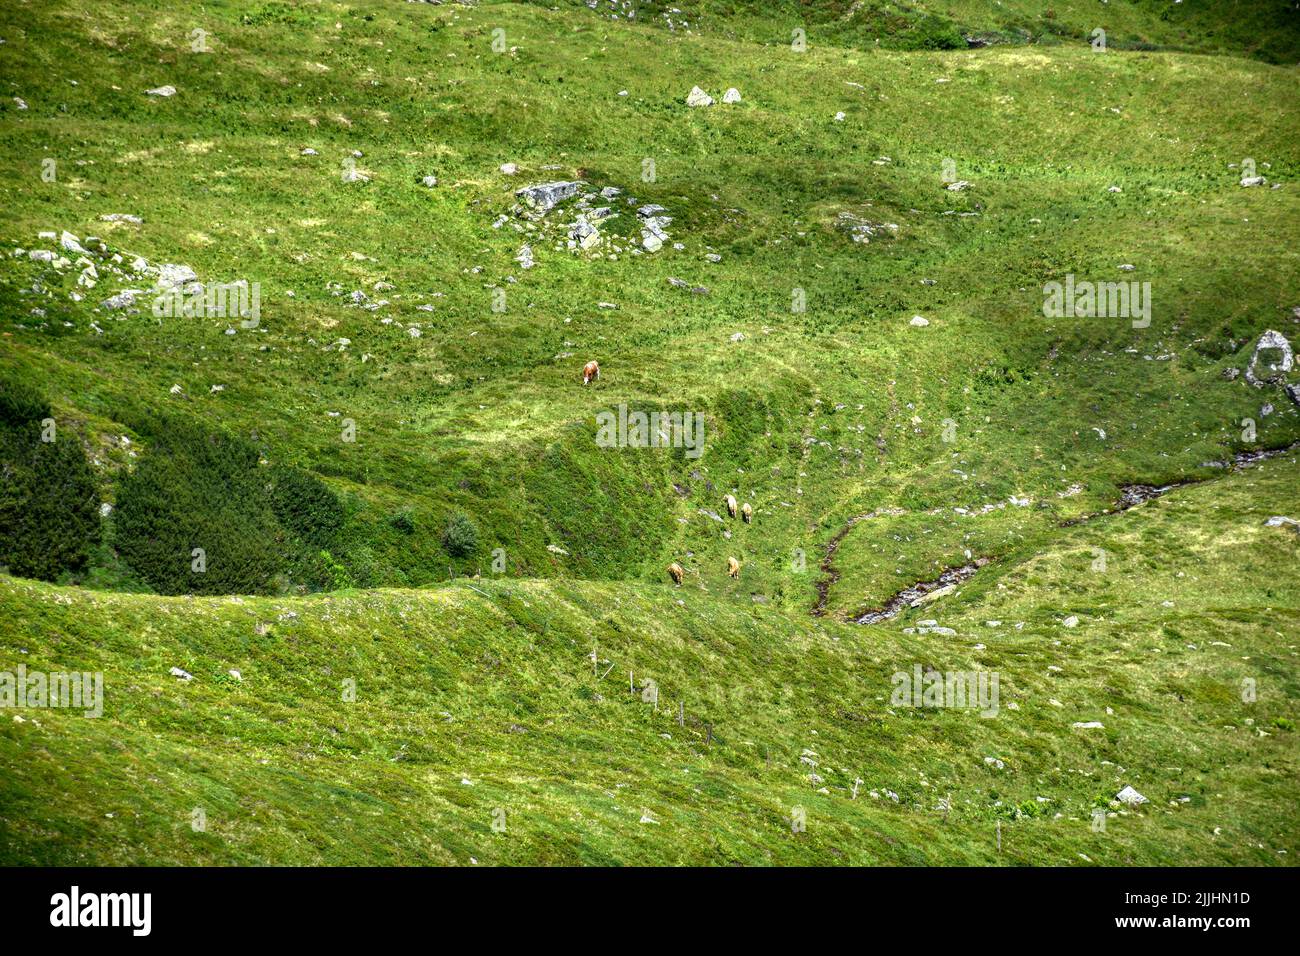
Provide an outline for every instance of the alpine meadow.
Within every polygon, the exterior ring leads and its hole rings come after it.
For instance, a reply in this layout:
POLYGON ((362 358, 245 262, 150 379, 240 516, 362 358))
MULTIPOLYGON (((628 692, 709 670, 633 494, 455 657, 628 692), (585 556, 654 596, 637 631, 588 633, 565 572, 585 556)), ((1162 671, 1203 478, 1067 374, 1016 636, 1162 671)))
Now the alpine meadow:
POLYGON ((0 866, 1287 867, 1300 863, 1300 135, 1300 10, 1294 0, 536 0, 0 0, 0 866))

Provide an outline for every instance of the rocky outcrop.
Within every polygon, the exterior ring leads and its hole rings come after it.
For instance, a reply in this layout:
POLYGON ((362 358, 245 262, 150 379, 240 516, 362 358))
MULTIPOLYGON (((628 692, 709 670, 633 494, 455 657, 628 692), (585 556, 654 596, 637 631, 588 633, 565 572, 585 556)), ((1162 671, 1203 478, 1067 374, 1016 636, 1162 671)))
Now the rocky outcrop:
POLYGON ((576 195, 583 184, 579 181, 558 181, 520 188, 515 194, 529 207, 538 213, 546 213, 561 202, 576 195))
MULTIPOLYGON (((1292 369, 1294 362, 1293 352, 1290 343, 1281 333, 1274 330, 1266 330, 1256 344, 1245 373, 1245 378, 1248 383, 1260 389, 1267 384, 1285 384, 1283 376, 1292 369), (1279 357, 1268 362, 1265 366, 1266 371, 1262 377, 1256 374, 1256 368, 1261 358, 1261 354, 1267 351, 1275 351, 1279 353, 1279 357)), ((1288 394, 1292 393, 1292 389, 1288 387, 1288 394)))

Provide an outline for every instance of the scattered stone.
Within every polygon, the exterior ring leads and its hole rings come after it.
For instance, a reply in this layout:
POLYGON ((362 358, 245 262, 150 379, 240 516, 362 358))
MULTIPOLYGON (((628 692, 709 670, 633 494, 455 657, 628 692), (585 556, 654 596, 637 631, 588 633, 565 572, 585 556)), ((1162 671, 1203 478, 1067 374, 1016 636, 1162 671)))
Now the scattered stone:
POLYGON ((1240 181, 1240 186, 1245 187, 1256 187, 1265 185, 1267 181, 1265 177, 1259 175, 1251 177, 1243 177, 1240 181))
POLYGON ((136 296, 143 294, 138 290, 127 289, 129 290, 123 290, 100 303, 101 307, 113 311, 125 309, 129 308, 135 305, 136 296))
POLYGON ((963 191, 971 186, 971 185, 968 181, 958 180, 947 184, 945 188, 950 191, 963 191))
POLYGON ((1073 729, 1104 729, 1104 725, 1099 721, 1089 721, 1087 722, 1075 722, 1071 725, 1073 729))
POLYGON ((956 591, 956 583, 952 584, 947 584, 926 593, 911 602, 911 607, 919 607, 930 603, 943 597, 950 595, 956 591))
POLYGON ((893 238, 897 236, 899 229, 897 224, 870 221, 845 210, 837 215, 834 226, 839 231, 847 232, 854 242, 868 244, 872 238, 893 238))
POLYGON ((197 281, 197 275, 193 268, 180 264, 165 263, 158 266, 158 274, 157 285, 159 289, 168 290, 184 287, 197 281))
POLYGON ((585 250, 593 249, 600 241, 600 235, 597 229, 588 222, 584 216, 579 216, 570 231, 569 238, 581 248, 585 250))
POLYGON ((919 315, 914 315, 910 320, 909 324, 915 327, 925 327, 929 325, 929 320, 919 315))
POLYGON ((520 265, 525 270, 533 268, 535 264, 533 257, 531 246, 525 243, 520 249, 515 259, 520 265))
POLYGON ((124 222, 137 225, 143 222, 141 217, 129 214, 115 213, 101 215, 99 218, 102 222, 124 222))
POLYGON ((232 668, 228 672, 229 676, 230 676, 237 681, 242 681, 242 676, 241 672, 237 669, 232 668))
POLYGON ((166 98, 174 96, 177 92, 176 88, 170 85, 166 85, 154 88, 146 90, 146 95, 163 97, 166 98))
POLYGON ((839 111, 834 115, 833 120, 836 122, 842 122, 846 119, 846 115, 843 111, 839 111))
POLYGON ((1148 802, 1148 799, 1130 785, 1126 785, 1116 796, 1116 799, 1129 806, 1135 807, 1148 802))
POLYGON ((191 681, 193 679, 193 675, 178 667, 173 667, 169 671, 170 675, 187 682, 191 681))
POLYGON ((435 175, 427 175, 422 178, 421 182, 423 186, 430 188, 437 186, 438 181, 435 175))
POLYGON ((723 104, 732 104, 741 102, 741 95, 737 89, 733 87, 727 89, 723 95, 722 100, 723 104))
POLYGON ((686 98, 686 105, 693 107, 706 107, 714 104, 714 99, 699 87, 695 85, 686 98))
POLYGON ((575 195, 583 184, 579 181, 558 181, 521 188, 515 194, 534 211, 544 214, 560 202, 575 195))
POLYGON ((499 168, 501 173, 512 176, 517 174, 518 170, 517 164, 511 162, 502 164, 499 168))

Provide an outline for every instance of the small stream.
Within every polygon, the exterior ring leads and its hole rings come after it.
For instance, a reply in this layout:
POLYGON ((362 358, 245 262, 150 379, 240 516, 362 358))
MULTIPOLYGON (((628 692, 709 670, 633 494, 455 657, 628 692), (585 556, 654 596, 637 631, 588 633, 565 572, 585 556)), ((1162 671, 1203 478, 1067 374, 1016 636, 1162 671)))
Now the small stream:
POLYGON ((941 588, 963 582, 971 577, 981 568, 989 563, 989 558, 981 557, 963 566, 947 569, 935 579, 917 583, 897 593, 879 609, 868 611, 855 619, 856 624, 872 624, 893 618, 923 596, 941 588))
MULTIPOLYGON (((875 624, 895 617, 923 596, 948 585, 964 582, 989 562, 990 558, 979 558, 969 564, 946 570, 934 580, 919 582, 898 592, 879 608, 867 611, 853 619, 859 624, 875 624)), ((1121 496, 1112 508, 1071 519, 1061 523, 1061 528, 1078 525, 1097 517, 1122 512, 1180 488, 1215 479, 1198 479, 1192 478, 1164 485, 1130 484, 1120 486, 1121 496)), ((842 541, 858 522, 879 515, 875 512, 853 518, 832 538, 821 566, 823 577, 816 585, 818 598, 812 612, 816 616, 825 616, 830 589, 841 575, 833 566, 832 561, 842 541)), ((1203 467, 1224 468, 1226 474, 1299 449, 1300 441, 1278 448, 1237 452, 1230 461, 1206 462, 1203 467)))

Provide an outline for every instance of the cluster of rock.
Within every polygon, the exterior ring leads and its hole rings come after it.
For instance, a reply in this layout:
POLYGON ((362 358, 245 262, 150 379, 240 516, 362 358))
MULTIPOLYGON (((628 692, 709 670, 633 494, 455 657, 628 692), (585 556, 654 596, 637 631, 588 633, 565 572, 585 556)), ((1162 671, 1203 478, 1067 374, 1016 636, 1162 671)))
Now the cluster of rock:
MULTIPOLYGON (((183 317, 213 315, 232 320, 225 330, 225 335, 238 335, 238 328, 257 328, 257 320, 248 325, 246 318, 258 319, 258 291, 245 280, 205 286, 191 266, 175 263, 150 263, 146 258, 111 246, 97 235, 80 238, 66 230, 59 233, 48 231, 39 233, 40 239, 57 241, 57 248, 12 249, 11 257, 36 263, 41 267, 29 287, 18 289, 21 296, 33 296, 47 302, 64 293, 71 302, 99 299, 88 329, 97 334, 104 334, 97 316, 106 314, 120 321, 148 309, 154 316, 183 317)), ((140 225, 143 220, 138 216, 122 213, 100 215, 101 222, 118 225, 140 225)), ((33 316, 44 321, 46 310, 41 304, 29 310, 33 316)), ((69 328, 75 323, 65 320, 62 324, 69 328)))
MULTIPOLYGON (((1281 188, 1281 184, 1276 182, 1271 184, 1265 176, 1257 174, 1255 166, 1252 161, 1247 160, 1239 167, 1237 163, 1230 163, 1229 168, 1234 170, 1241 169, 1241 175, 1239 181, 1239 185, 1246 188, 1255 187, 1261 187, 1268 185, 1275 190, 1281 188)), ((1261 164, 1264 168, 1271 168, 1271 164, 1266 162, 1261 164)))
POLYGON ((531 241, 551 241, 556 249, 567 249, 572 252, 595 253, 605 249, 612 258, 621 253, 637 254, 658 252, 670 239, 667 227, 673 220, 664 206, 651 203, 642 204, 635 196, 625 196, 619 187, 607 186, 598 190, 581 180, 548 182, 524 187, 514 192, 519 202, 511 211, 516 221, 503 214, 492 224, 495 229, 510 223, 515 230, 529 235, 530 241, 522 246, 516 257, 522 268, 529 269, 535 265, 531 241), (635 218, 631 230, 603 230, 626 212, 635 218), (572 213, 572 217, 556 215, 557 211, 572 213), (639 244, 634 236, 638 231, 640 235, 639 244))
MULTIPOLYGON (((638 13, 636 0, 585 0, 585 6, 599 14, 607 16, 612 20, 636 21, 638 17, 638 13)), ((657 15, 671 31, 682 30, 689 33, 689 22, 686 18, 686 13, 677 7, 672 7, 658 11, 657 15)), ((656 11, 643 10, 642 16, 656 17, 656 11)))
POLYGON ((850 212, 842 211, 837 216, 834 222, 835 229, 848 235, 854 242, 867 244, 873 239, 895 239, 900 231, 897 224, 869 220, 850 212))
MULTIPOLYGON (((706 107, 714 105, 715 101, 710 95, 698 86, 694 86, 686 97, 686 105, 693 107, 706 107)), ((738 90, 733 87, 727 89, 722 98, 723 104, 733 104, 741 102, 741 96, 738 90)))
POLYGON ((1281 386, 1294 403, 1300 406, 1300 383, 1290 385, 1285 378, 1294 368, 1294 355, 1290 343, 1279 331, 1269 329, 1263 333, 1255 346, 1244 374, 1245 381, 1258 389, 1269 385, 1281 386), (1262 362, 1264 370, 1262 374, 1257 372, 1262 362))
MULTIPOLYGON (((87 236, 83 239, 65 230, 59 233, 51 231, 41 232, 38 238, 56 243, 58 249, 38 248, 15 248, 10 256, 44 264, 48 271, 36 277, 31 287, 21 290, 22 294, 48 298, 54 294, 49 278, 69 275, 76 269, 76 280, 66 295, 71 301, 80 302, 102 284, 126 285, 100 302, 100 308, 111 312, 132 309, 139 298, 148 294, 175 291, 187 294, 202 293, 203 287, 190 267, 173 263, 151 264, 145 258, 112 248, 99 236, 87 236), (151 288, 135 288, 131 285, 144 285, 144 279, 153 279, 151 288)), ((99 217, 105 223, 141 224, 140 216, 113 212, 99 217)), ((44 309, 33 308, 33 315, 44 316, 44 309)))

